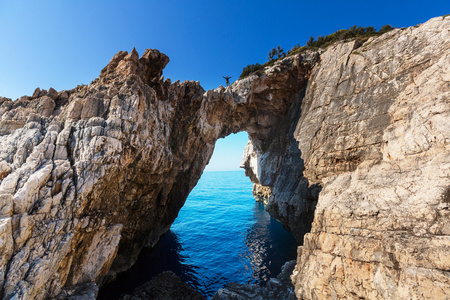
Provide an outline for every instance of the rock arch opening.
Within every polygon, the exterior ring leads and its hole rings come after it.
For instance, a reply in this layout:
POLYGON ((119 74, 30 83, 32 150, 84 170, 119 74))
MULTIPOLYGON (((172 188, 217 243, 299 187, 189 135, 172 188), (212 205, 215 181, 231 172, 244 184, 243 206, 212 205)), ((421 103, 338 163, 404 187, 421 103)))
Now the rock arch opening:
MULTIPOLYGON (((42 294, 53 296, 67 292, 64 288, 89 283, 94 287, 130 267, 136 260, 143 246, 153 246, 170 227, 190 192, 197 183, 212 154, 216 140, 230 134, 242 131, 248 132, 252 145, 251 155, 260 167, 257 171, 248 163, 247 173, 253 181, 265 186, 276 186, 280 164, 275 158, 292 148, 285 135, 293 130, 294 114, 298 114, 301 100, 316 56, 298 55, 287 58, 258 75, 252 75, 226 88, 222 87, 205 92, 198 82, 172 82, 161 77, 163 68, 169 61, 168 57, 156 50, 147 50, 141 57, 134 51, 117 53, 91 84, 68 91, 38 91, 31 97, 23 97, 16 101, 1 99, 2 109, 12 112, 2 119, 5 150, 0 191, 4 201, 15 204, 4 208, 5 221, 3 225, 6 240, 14 241, 13 248, 5 250, 4 261, 9 262, 2 271, 3 293, 7 297, 20 294, 24 298, 42 294), (32 285, 26 283, 25 276, 40 270, 48 270, 40 273, 39 280, 32 285), (43 253, 51 253, 45 260, 41 259, 43 253), (20 271, 23 266, 30 268, 27 272, 20 271)), ((279 219, 283 221, 283 210, 278 207, 279 219)))
POLYGON ((0 98, 0 235, 1 245, 0 296, 8 299, 55 298, 74 294, 92 297, 103 279, 130 267, 145 244, 152 245, 167 231, 189 193, 199 180, 217 139, 242 130, 249 132, 253 149, 248 161, 248 175, 261 186, 256 191, 261 198, 280 197, 271 214, 289 225, 289 216, 300 217, 292 207, 293 198, 284 196, 277 183, 286 182, 301 200, 301 210, 308 216, 321 188, 313 183, 325 182, 311 232, 305 236, 305 244, 299 254, 299 263, 293 277, 298 298, 349 297, 414 297, 427 294, 439 299, 448 294, 448 282, 441 276, 449 266, 441 259, 449 252, 441 237, 448 233, 448 206, 443 195, 448 184, 448 84, 442 84, 448 77, 448 17, 438 17, 418 26, 393 30, 362 44, 359 40, 337 42, 323 50, 303 52, 284 58, 231 86, 205 92, 197 82, 173 83, 160 77, 169 58, 155 50, 147 50, 141 58, 136 52, 119 52, 91 84, 60 92, 37 89, 34 94, 16 100, 0 98), (276 153, 284 159, 298 141, 305 167, 294 171, 281 168, 276 153), (290 120, 299 102, 300 98, 302 112, 296 130, 290 120), (294 140, 285 135, 295 129, 294 140), (375 282, 389 282, 389 289, 375 282), (302 172, 312 185, 306 184, 302 172))
MULTIPOLYGON (((285 143, 287 134, 293 131, 313 59, 296 56, 290 58, 259 76, 254 75, 239 81, 228 88, 221 87, 205 92, 197 82, 173 83, 169 80, 161 80, 162 69, 168 61, 167 57, 155 50, 149 50, 139 60, 136 52, 117 54, 103 71, 99 81, 104 85, 110 82, 116 83, 118 73, 132 79, 126 79, 123 85, 128 93, 118 98, 121 111, 132 111, 131 118, 129 143, 124 146, 124 153, 130 153, 127 168, 123 168, 125 181, 117 186, 129 186, 111 194, 109 189, 103 189, 103 193, 96 198, 102 209, 110 210, 110 206, 105 207, 105 201, 99 199, 109 199, 119 194, 118 205, 128 204, 133 220, 141 220, 139 224, 119 217, 111 222, 123 224, 120 244, 116 258, 111 267, 112 272, 125 270, 133 263, 143 245, 152 246, 158 241, 160 235, 167 231, 184 203, 189 193, 196 184, 212 154, 216 140, 232 133, 246 131, 252 143, 252 152, 261 167, 257 173, 246 167, 252 180, 266 186, 273 186, 281 164, 278 159, 283 153, 295 147, 294 142, 285 143)), ((89 214, 99 209, 92 200, 89 214)))
POLYGON ((248 135, 244 132, 245 140, 236 135, 231 135, 219 141, 209 164, 195 188, 191 192, 169 231, 163 235, 153 248, 144 248, 134 266, 129 270, 119 275, 115 281, 104 286, 100 290, 99 299, 114 299, 124 293, 131 294, 135 288, 162 272, 168 270, 173 272, 195 289, 210 297, 227 283, 236 282, 242 284, 265 284, 269 278, 278 276, 285 261, 295 260, 297 244, 291 233, 267 213, 263 204, 255 201, 252 192, 252 183, 239 166, 248 135), (230 152, 230 148, 237 148, 236 142, 240 145, 239 157, 229 157, 226 164, 218 164, 216 159, 225 160, 223 152, 230 152), (230 162, 235 166, 230 168, 230 162), (225 167, 225 171, 219 171, 225 167))

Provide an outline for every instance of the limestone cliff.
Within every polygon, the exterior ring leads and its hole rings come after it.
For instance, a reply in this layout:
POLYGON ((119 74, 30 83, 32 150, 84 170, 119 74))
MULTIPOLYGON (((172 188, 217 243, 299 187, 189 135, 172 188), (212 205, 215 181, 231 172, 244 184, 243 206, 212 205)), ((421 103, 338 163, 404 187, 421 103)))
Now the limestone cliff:
POLYGON ((323 51, 303 53, 280 60, 257 75, 252 75, 226 88, 221 87, 205 92, 197 82, 172 82, 161 77, 169 58, 156 50, 147 50, 140 58, 136 51, 117 53, 91 84, 62 92, 37 90, 32 97, 25 96, 15 101, 0 97, 0 253, 0 286, 3 298, 27 299, 62 298, 78 292, 92 297, 104 277, 126 269, 133 263, 144 244, 151 246, 169 228, 211 156, 217 139, 238 131, 247 131, 251 140, 243 164, 247 173, 256 184, 255 193, 269 199, 268 210, 293 231, 298 240, 306 233, 293 276, 297 298, 449 298, 450 242, 449 232, 450 140, 450 18, 439 17, 417 27, 392 31, 361 45, 356 41, 338 43, 323 51))
POLYGON ((272 67, 259 76, 253 75, 226 89, 222 87, 205 92, 197 82, 174 83, 161 77, 163 68, 169 61, 168 57, 156 50, 147 50, 141 58, 134 49, 131 53, 119 52, 101 72, 100 77, 87 86, 80 86, 70 91, 38 90, 30 97, 25 96, 16 101, 2 98, 0 104, 1 121, 0 163, 0 227, 1 245, 0 284, 3 297, 19 299, 62 297, 86 283, 101 283, 104 277, 126 269, 134 262, 142 246, 155 244, 161 235, 170 228, 191 189, 195 186, 212 154, 216 140, 231 133, 246 130, 258 148, 264 150, 266 137, 275 134, 277 126, 289 111, 294 95, 304 88, 313 62, 309 57, 296 56, 272 67))
POLYGON ((355 51, 352 44, 335 45, 321 56, 321 65, 315 68, 301 107, 309 111, 300 118, 295 134, 305 162, 305 177, 323 183, 311 231, 305 236, 304 245, 299 251, 298 263, 294 278, 297 296, 307 299, 321 298, 450 299, 450 216, 448 192, 450 185, 450 18, 440 17, 415 27, 391 32, 363 45, 355 51))
POLYGON ((289 129, 287 146, 298 141, 298 153, 279 147, 277 138, 268 143, 275 146, 268 152, 252 151, 250 144, 244 157, 244 163, 255 184, 254 192, 268 198, 268 210, 299 236, 304 235, 296 227, 303 222, 318 200, 310 233, 305 234, 303 246, 299 248, 298 262, 293 277, 297 298, 305 299, 450 299, 450 208, 449 204, 450 178, 450 18, 438 17, 416 27, 395 30, 376 38, 372 38, 362 45, 356 41, 336 44, 320 53, 320 61, 314 67, 301 102, 299 117, 289 129), (290 167, 293 160, 298 169, 290 167), (274 177, 267 181, 267 173, 274 177))

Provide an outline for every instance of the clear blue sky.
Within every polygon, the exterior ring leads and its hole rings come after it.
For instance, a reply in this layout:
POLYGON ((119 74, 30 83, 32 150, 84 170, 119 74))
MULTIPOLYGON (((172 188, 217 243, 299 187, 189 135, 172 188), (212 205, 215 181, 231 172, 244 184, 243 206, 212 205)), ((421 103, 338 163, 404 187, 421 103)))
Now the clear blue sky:
MULTIPOLYGON (((172 59, 163 74, 173 80, 198 80, 206 90, 225 83, 220 75, 230 75, 235 80, 246 65, 266 61, 268 51, 280 44, 286 51, 296 44, 304 45, 310 36, 326 35, 343 28, 348 28, 354 25, 379 27, 387 23, 397 27, 406 27, 422 23, 433 17, 450 13, 450 0, 411 1, 319 1, 254 1, 248 0, 232 1, 176 1, 170 0, 148 1, 68 1, 62 0, 44 1, 0 0, 0 95, 14 99, 24 95, 31 95, 36 87, 61 89, 70 89, 81 83, 86 84, 95 79, 114 54, 121 50, 131 51, 134 46, 141 55, 146 48, 157 48, 172 59)), ((232 139, 245 140, 247 135, 243 133, 232 139)), ((238 168, 240 155, 230 164, 238 168)), ((233 149, 240 146, 234 141, 228 146, 233 149)))

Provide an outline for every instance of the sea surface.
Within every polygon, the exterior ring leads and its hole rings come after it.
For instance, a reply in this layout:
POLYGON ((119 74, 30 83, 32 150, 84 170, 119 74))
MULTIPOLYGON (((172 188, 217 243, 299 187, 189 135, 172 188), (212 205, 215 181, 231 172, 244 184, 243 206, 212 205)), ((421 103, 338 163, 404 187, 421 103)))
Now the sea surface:
POLYGON ((252 195, 252 184, 242 171, 229 171, 225 172, 205 172, 189 196, 169 232, 162 236, 157 245, 151 249, 144 249, 135 265, 128 271, 119 275, 116 281, 101 288, 99 299, 118 299, 122 293, 131 293, 134 288, 144 283, 162 271, 171 270, 179 276, 187 283, 210 298, 216 291, 230 282, 264 284, 269 278, 277 276, 285 262, 296 258, 296 243, 292 235, 266 212, 263 204, 255 201, 252 195))

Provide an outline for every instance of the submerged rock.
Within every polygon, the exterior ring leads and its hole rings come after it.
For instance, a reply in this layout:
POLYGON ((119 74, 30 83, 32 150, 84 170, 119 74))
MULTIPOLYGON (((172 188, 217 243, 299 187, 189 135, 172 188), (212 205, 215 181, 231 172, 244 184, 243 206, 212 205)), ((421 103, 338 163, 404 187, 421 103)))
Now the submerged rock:
POLYGON ((0 192, 2 220, 0 224, 2 263, 0 267, 0 291, 6 298, 39 299, 60 295, 64 288, 93 283, 101 285, 105 278, 110 278, 132 266, 144 244, 151 247, 169 229, 190 191, 196 184, 212 154, 216 140, 231 133, 246 130, 259 148, 264 146, 264 139, 275 132, 277 123, 287 114, 294 95, 305 86, 314 61, 302 56, 291 57, 259 76, 252 76, 230 87, 205 92, 197 82, 172 82, 161 77, 162 70, 168 62, 168 57, 156 50, 147 50, 141 58, 134 49, 131 53, 118 52, 101 72, 100 77, 87 86, 83 85, 55 96, 55 91, 48 92, 37 89, 32 98, 24 97, 16 101, 2 98, 0 105, 0 143, 1 173, 0 192))
POLYGON ((249 284, 229 283, 225 288, 219 289, 212 299, 213 300, 243 300, 250 299, 259 300, 274 299, 295 300, 296 298, 290 276, 295 268, 295 261, 289 261, 282 266, 281 273, 275 278, 270 278, 264 286, 253 284, 249 284))
MULTIPOLYGON (((357 298, 413 299, 418 298, 443 299, 450 297, 450 218, 448 192, 450 184, 450 17, 439 17, 415 27, 394 30, 364 43, 339 42, 322 51, 301 53, 278 61, 273 65, 230 86, 205 92, 198 82, 171 82, 160 77, 169 58, 156 50, 147 50, 141 58, 136 51, 117 53, 92 83, 59 93, 37 89, 31 97, 23 97, 16 101, 0 98, 0 281, 0 293, 4 298, 25 299, 53 298, 66 292, 73 296, 79 291, 89 296, 107 278, 131 267, 143 245, 152 246, 168 230, 211 157, 217 139, 239 131, 247 131, 251 141, 242 164, 255 185, 255 192, 267 205, 269 212, 289 228, 300 242, 306 232, 293 275, 296 297, 308 299, 357 298)), ((237 293, 238 285, 229 287, 237 293)))
POLYGON ((280 143, 277 137, 273 137, 268 152, 248 151, 247 173, 257 174, 254 185, 268 186, 268 209, 274 217, 302 236, 305 231, 298 227, 316 204, 311 231, 304 236, 303 246, 299 248, 298 261, 293 278, 298 299, 450 299, 450 222, 446 194, 450 184, 450 17, 438 17, 418 26, 395 30, 361 44, 354 42, 343 42, 332 45, 320 54, 320 63, 314 67, 301 103, 300 117, 291 126, 289 132, 298 143, 298 153, 293 155, 287 150, 292 140, 289 133, 287 143, 280 143), (296 169, 290 166, 293 159, 300 159, 296 169))
POLYGON ((166 271, 161 273, 145 284, 135 289, 131 295, 122 296, 121 300, 149 300, 153 299, 176 300, 206 300, 206 297, 189 286, 185 283, 174 273, 170 271, 166 271))
POLYGON ((58 300, 92 300, 96 299, 99 290, 98 286, 94 283, 90 283, 80 284, 76 286, 69 287, 65 287, 61 292, 55 299, 58 300))

